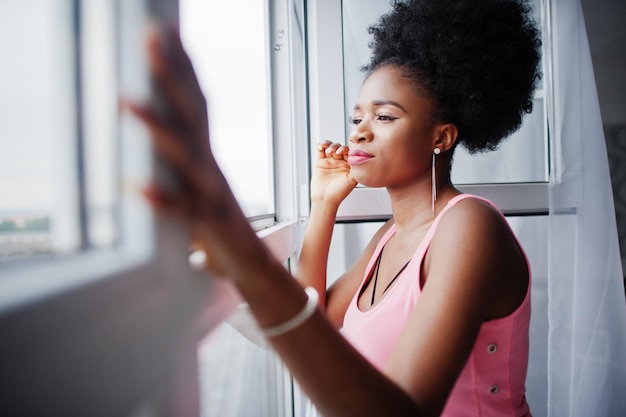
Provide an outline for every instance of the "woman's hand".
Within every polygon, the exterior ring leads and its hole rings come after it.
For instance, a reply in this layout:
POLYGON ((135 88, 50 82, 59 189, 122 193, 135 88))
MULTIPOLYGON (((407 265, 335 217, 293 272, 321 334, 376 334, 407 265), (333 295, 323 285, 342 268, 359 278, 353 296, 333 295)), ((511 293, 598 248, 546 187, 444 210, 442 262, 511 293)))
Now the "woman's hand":
POLYGON ((202 203, 207 203, 207 179, 215 177, 219 170, 210 148, 206 101, 201 91, 190 61, 183 48, 176 29, 154 29, 149 32, 147 45, 150 70, 159 97, 146 103, 126 102, 128 109, 143 122, 150 132, 154 149, 174 180, 169 188, 162 184, 150 184, 144 192, 156 209, 179 217, 186 221, 200 221, 207 209, 202 203))
POLYGON ((189 58, 184 50, 177 29, 171 29, 151 32, 148 39, 148 49, 150 70, 159 98, 143 104, 129 102, 125 104, 130 111, 143 121, 150 132, 154 149, 166 167, 175 185, 170 187, 157 183, 150 184, 143 192, 156 211, 179 219, 188 229, 194 240, 193 244, 207 252, 209 262, 207 267, 219 276, 227 276, 236 280, 250 275, 250 269, 268 261, 269 255, 247 221, 216 162, 210 147, 206 99, 201 90, 189 58))
POLYGON ((318 158, 315 165, 311 181, 311 199, 313 203, 318 202, 327 202, 338 206, 355 187, 357 184, 356 180, 350 175, 350 167, 347 161, 348 147, 334 142, 326 141, 319 144, 317 148, 318 153, 318 158))

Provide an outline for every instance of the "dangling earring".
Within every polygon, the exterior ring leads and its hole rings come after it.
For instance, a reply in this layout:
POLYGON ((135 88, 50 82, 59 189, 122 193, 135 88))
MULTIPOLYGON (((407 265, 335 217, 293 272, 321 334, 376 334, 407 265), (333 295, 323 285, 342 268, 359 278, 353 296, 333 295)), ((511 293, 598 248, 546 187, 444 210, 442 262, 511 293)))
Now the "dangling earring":
POLYGON ((432 201, 431 208, 433 216, 435 211, 434 207, 436 199, 437 193, 436 179, 435 164, 435 156, 439 154, 440 154, 441 150, 439 148, 435 148, 433 151, 432 160, 432 167, 431 171, 432 175, 432 183, 431 187, 432 191, 432 201))

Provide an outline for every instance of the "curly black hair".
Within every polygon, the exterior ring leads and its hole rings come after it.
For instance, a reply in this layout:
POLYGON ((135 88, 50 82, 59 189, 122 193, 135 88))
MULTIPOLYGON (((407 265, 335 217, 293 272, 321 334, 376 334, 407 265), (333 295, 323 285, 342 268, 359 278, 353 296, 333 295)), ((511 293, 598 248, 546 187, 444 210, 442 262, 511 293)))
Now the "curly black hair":
POLYGON ((369 45, 372 50, 370 63, 361 69, 368 74, 385 65, 394 65, 402 69, 406 76, 414 80, 419 90, 435 101, 436 120, 446 123, 454 123, 458 130, 458 142, 471 153, 495 150, 501 141, 519 128, 524 114, 532 111, 534 90, 541 75, 539 67, 541 42, 541 34, 533 17, 531 8, 524 0, 409 0, 392 2, 393 9, 381 17, 377 24, 370 26, 369 31, 373 38, 369 45))

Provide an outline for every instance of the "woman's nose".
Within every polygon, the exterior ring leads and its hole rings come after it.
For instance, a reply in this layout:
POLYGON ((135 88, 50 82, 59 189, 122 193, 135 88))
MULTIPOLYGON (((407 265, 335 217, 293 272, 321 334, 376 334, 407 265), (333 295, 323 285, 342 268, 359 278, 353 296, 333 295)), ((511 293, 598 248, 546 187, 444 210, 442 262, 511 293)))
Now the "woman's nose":
POLYGON ((349 142, 356 143, 354 144, 369 141, 373 138, 370 130, 365 128, 366 127, 358 124, 353 130, 349 136, 349 142))

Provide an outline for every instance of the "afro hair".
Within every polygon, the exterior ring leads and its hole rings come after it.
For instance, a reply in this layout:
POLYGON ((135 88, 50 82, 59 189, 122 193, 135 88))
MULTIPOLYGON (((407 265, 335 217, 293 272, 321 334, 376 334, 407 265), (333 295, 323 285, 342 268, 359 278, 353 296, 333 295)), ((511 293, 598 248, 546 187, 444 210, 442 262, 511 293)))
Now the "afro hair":
POLYGON ((382 66, 393 65, 402 69, 406 76, 415 80, 417 89, 435 101, 436 110, 435 119, 445 123, 454 123, 458 130, 457 143, 462 145, 471 153, 495 150, 501 141, 519 128, 524 114, 532 111, 534 90, 541 76, 539 68, 541 43, 541 34, 533 18, 531 7, 524 0, 409 0, 392 2, 393 9, 368 29, 373 38, 369 45, 372 50, 371 61, 361 69, 369 74, 382 66))

